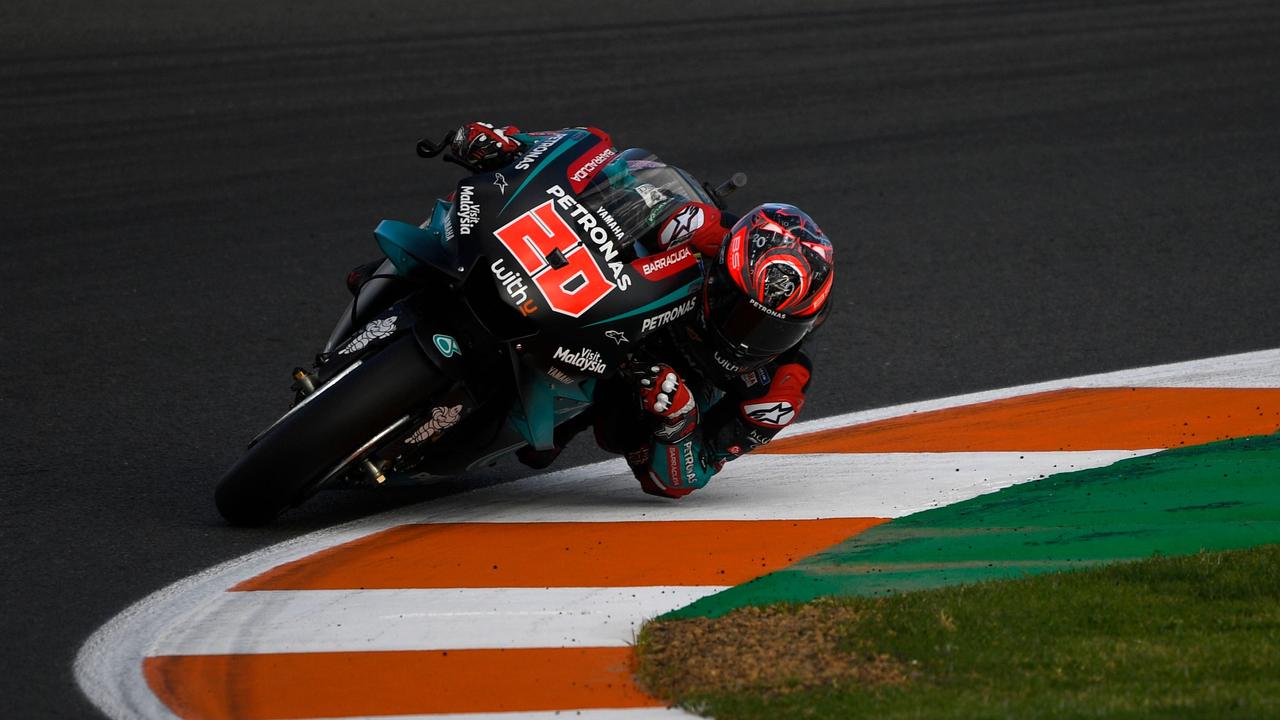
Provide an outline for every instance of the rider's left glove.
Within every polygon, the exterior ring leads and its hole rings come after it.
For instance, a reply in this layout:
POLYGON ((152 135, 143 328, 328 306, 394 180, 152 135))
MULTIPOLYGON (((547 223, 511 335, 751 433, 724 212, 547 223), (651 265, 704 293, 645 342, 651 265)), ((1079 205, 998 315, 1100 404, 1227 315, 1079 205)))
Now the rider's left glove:
POLYGON ((674 442, 687 436, 697 424, 698 415, 696 403, 687 385, 675 370, 666 365, 652 365, 639 379, 640 398, 643 409, 658 420, 659 426, 655 434, 665 442, 674 442))
POLYGON ((471 122, 462 126, 452 135, 451 148, 455 156, 483 170, 497 168, 508 163, 514 154, 522 148, 520 141, 511 136, 519 132, 518 128, 510 126, 500 128, 488 123, 480 122, 471 122))

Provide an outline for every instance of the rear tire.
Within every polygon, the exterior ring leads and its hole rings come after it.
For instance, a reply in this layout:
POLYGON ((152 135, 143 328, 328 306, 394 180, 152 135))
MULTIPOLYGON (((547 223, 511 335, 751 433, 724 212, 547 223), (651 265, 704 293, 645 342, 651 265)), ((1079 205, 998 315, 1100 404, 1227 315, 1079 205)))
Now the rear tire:
POLYGON ((426 357, 412 335, 406 335, 367 358, 351 372, 317 389, 319 394, 268 430, 222 478, 214 494, 219 513, 232 525, 253 526, 269 523, 287 508, 302 501, 315 484, 369 440, 418 407, 449 382, 426 357))

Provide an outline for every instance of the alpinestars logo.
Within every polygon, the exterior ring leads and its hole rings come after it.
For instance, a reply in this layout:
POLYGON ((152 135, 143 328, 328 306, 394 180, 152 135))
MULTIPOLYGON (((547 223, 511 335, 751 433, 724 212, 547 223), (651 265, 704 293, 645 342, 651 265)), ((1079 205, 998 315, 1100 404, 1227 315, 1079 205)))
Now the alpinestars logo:
POLYGON ((762 425, 777 427, 782 427, 788 424, 794 419, 795 413, 793 405, 787 401, 762 402, 761 403, 743 404, 741 409, 744 414, 753 421, 762 425))
POLYGON ((508 183, 502 173, 495 173, 494 185, 498 187, 500 191, 500 194, 505 195, 505 190, 508 185, 508 183))
POLYGON ((662 230, 660 241, 663 246, 668 246, 686 240, 697 230, 703 226, 705 219, 704 212, 700 206, 689 204, 669 220, 662 230))

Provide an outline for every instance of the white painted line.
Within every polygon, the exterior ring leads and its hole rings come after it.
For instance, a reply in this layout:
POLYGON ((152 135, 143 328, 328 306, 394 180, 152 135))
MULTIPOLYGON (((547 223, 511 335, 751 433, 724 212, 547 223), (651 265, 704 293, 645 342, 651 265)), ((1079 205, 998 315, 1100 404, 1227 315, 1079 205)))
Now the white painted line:
MULTIPOLYGON (((75 677, 82 690, 101 711, 111 718, 174 718, 148 688, 141 672, 141 659, 156 652, 175 629, 208 616, 210 603, 226 595, 226 589, 277 566, 391 527, 411 522, 486 521, 739 519, 895 516, 958 501, 1048 473, 1090 467, 1150 451, 1113 453, 1025 453, 1021 460, 1017 454, 990 453, 823 456, 818 466, 831 468, 820 477, 795 456, 752 456, 732 463, 706 490, 677 503, 641 495, 621 460, 572 469, 401 509, 308 534, 215 566, 154 592, 110 620, 86 641, 75 660, 75 677), (851 464, 834 462, 848 457, 851 464)), ((1280 387, 1280 349, 1024 386, 848 414, 796 424, 786 434, 797 434, 1032 393, 1074 387, 1143 386, 1280 387)), ((549 713, 466 715, 470 718, 569 717, 628 720, 676 714, 644 709, 549 713)))
POLYGON ((726 465, 707 487, 688 498, 673 502, 638 493, 633 473, 620 461, 607 461, 445 498, 416 510, 419 522, 494 522, 732 520, 773 520, 851 517, 894 517, 948 504, 1055 473, 1105 466, 1120 460, 1149 454, 1157 450, 1105 451, 821 454, 811 455, 749 455, 726 465))
POLYGON ((938 399, 854 412, 797 423, 784 429, 777 437, 786 437, 914 414, 1057 390, 1076 388, 1139 387, 1280 388, 1280 349, 1275 349, 1145 368, 1099 374, 979 392, 938 399))
POLYGON ((160 639, 150 650, 154 655, 252 654, 260 653, 574 647, 619 647, 631 645, 642 622, 727 588, 716 586, 679 587, 440 589, 263 591, 221 593, 160 639))

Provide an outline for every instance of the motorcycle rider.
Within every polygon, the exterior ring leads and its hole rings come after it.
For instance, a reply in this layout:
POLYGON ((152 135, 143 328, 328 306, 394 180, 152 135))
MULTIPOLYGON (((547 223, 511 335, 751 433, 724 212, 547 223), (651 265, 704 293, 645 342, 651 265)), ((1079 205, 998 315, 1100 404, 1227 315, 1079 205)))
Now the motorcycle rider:
MULTIPOLYGON (((810 382, 812 365, 801 348, 804 338, 824 321, 834 277, 833 247, 817 224, 797 207, 781 204, 763 204, 739 218, 704 203, 690 200, 676 204, 640 244, 659 251, 687 242, 703 257, 704 283, 699 310, 669 324, 647 337, 632 359, 639 367, 597 384, 591 409, 556 428, 555 449, 540 451, 527 447, 516 454, 523 463, 538 468, 549 465, 573 436, 591 425, 602 449, 623 455, 646 493, 676 499, 702 487, 728 462, 765 444, 799 416, 810 382)), ((514 128, 475 122, 460 127, 452 137, 452 153, 479 170, 492 170, 510 163, 534 138, 514 128)))

